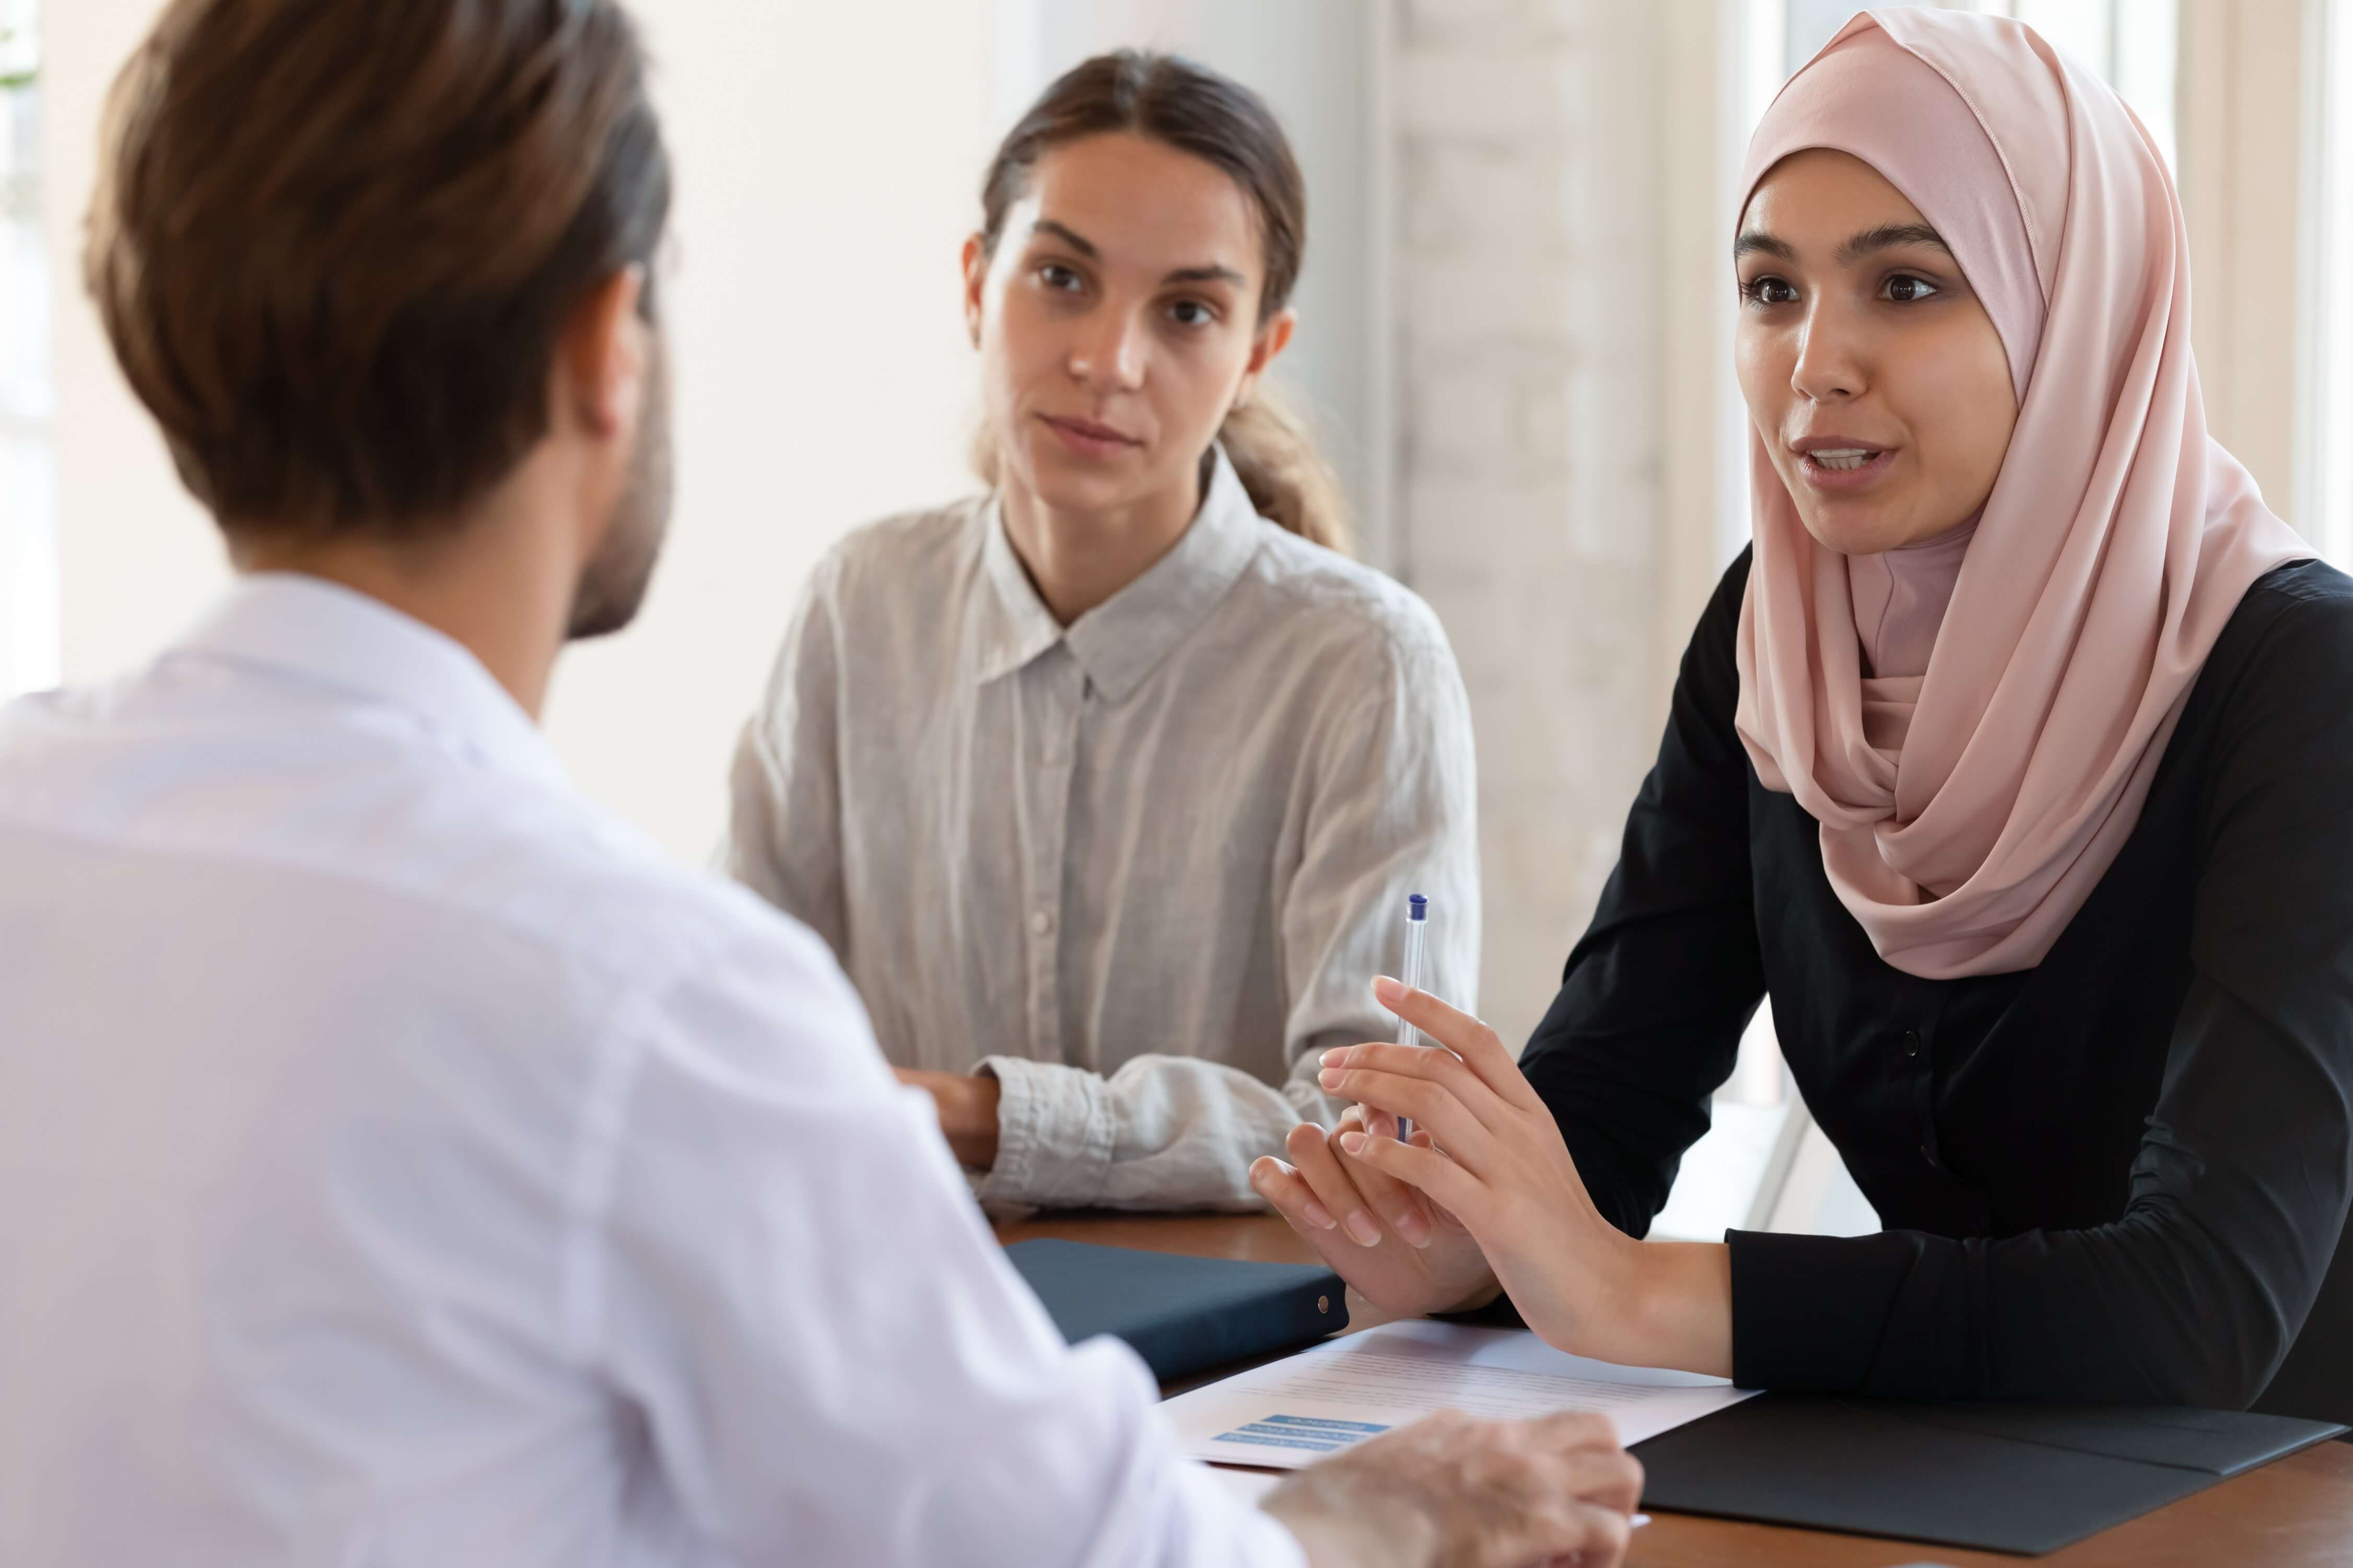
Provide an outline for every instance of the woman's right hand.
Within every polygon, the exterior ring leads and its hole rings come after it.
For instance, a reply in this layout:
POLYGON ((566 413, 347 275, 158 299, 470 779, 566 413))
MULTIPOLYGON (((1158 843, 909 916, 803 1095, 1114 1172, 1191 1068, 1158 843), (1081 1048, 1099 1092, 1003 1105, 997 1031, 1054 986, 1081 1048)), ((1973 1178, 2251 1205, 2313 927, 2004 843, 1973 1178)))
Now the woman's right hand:
MULTIPOLYGON (((1364 1108, 1351 1106, 1329 1131, 1311 1122, 1293 1127, 1285 1144, 1292 1163, 1262 1155, 1249 1172, 1251 1186, 1304 1237, 1334 1270, 1374 1305, 1400 1316, 1467 1310, 1486 1304, 1500 1292, 1494 1274, 1475 1241, 1454 1217, 1419 1192, 1341 1151, 1339 1138, 1366 1129, 1364 1108)), ((1429 1134, 1417 1130, 1411 1142, 1429 1148, 1429 1134)))

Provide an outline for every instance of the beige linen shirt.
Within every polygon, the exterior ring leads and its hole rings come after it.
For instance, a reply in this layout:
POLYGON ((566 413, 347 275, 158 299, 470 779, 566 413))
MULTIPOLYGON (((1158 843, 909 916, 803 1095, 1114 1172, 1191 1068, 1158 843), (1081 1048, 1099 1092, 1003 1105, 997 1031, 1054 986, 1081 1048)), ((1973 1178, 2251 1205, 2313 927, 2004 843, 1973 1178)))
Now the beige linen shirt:
POLYGON ((999 1152, 978 1195, 1005 1203, 1148 1208, 1257 1206, 1245 1173, 1303 1118, 1328 1123, 1338 1110, 1314 1081, 1321 1048, 1395 1035, 1368 983, 1400 964, 1407 895, 1430 898, 1428 987, 1472 1007, 1479 935, 1473 745, 1464 689, 1442 629, 1425 604, 1392 580, 1262 520, 1220 452, 1200 512, 1172 551, 1113 598, 1062 627, 1041 601, 987 500, 876 522, 847 537, 816 569, 797 605, 762 709, 746 726, 733 767, 728 870, 825 937, 865 999, 886 1057, 902 1068, 991 1071, 1002 1081, 999 1152))

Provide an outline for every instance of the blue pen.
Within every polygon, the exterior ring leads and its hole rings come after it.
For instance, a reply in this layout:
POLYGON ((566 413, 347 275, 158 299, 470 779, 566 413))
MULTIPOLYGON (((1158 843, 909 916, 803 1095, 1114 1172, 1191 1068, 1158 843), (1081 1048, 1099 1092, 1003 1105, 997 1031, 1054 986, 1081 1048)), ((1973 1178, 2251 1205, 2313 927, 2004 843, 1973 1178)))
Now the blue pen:
MULTIPOLYGON (((1410 990, 1423 987, 1428 903, 1425 896, 1417 893, 1409 895, 1403 963, 1398 979, 1410 990)), ((1420 1033, 1412 1023, 1400 1018, 1398 1043, 1406 1046, 1421 1046, 1420 1033)), ((1397 1117, 1397 1137, 1401 1142, 1410 1138, 1411 1123, 1408 1117, 1397 1117)))

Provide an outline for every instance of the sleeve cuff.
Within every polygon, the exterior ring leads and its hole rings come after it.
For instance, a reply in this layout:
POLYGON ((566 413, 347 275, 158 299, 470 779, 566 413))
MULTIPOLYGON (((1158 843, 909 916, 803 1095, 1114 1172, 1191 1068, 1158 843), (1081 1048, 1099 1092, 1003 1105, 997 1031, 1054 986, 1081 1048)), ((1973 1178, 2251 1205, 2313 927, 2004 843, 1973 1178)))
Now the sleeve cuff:
POLYGON ((1085 1069, 1008 1057, 990 1057, 978 1063, 974 1071, 990 1073, 1000 1081, 998 1148, 994 1166, 975 1183, 975 1196, 986 1204, 1018 1204, 1044 1207, 1082 1205, 1103 1193, 1114 1149, 1115 1121, 1105 1079, 1085 1069))
POLYGON ((1903 1233, 1839 1237, 1732 1230, 1725 1237, 1730 1249, 1733 1330, 1733 1380, 1739 1387, 1817 1392, 1865 1391, 1914 1258, 1914 1249, 1903 1233))

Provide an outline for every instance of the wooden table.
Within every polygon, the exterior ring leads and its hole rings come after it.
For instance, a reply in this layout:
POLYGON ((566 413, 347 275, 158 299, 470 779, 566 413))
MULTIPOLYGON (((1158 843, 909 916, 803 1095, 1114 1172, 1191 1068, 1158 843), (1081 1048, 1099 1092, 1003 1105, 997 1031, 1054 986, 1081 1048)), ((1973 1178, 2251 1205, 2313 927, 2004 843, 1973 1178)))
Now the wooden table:
MULTIPOLYGON (((1958 1568, 2012 1568, 2028 1562, 2063 1568, 2338 1568, 2353 1563, 2353 1443, 2327 1442, 2126 1522, 2063 1551, 2034 1559, 1661 1512, 1636 1536, 1628 1568, 1717 1568, 1805 1564, 1809 1568, 1884 1568, 1924 1562, 1958 1568)), ((1314 1262, 1314 1253, 1277 1216, 1199 1215, 1151 1216, 1070 1212, 998 1226, 1003 1241, 1050 1237, 1187 1255, 1281 1262, 1314 1262)), ((1348 1299, 1352 1332, 1390 1320, 1351 1290, 1348 1299)))

